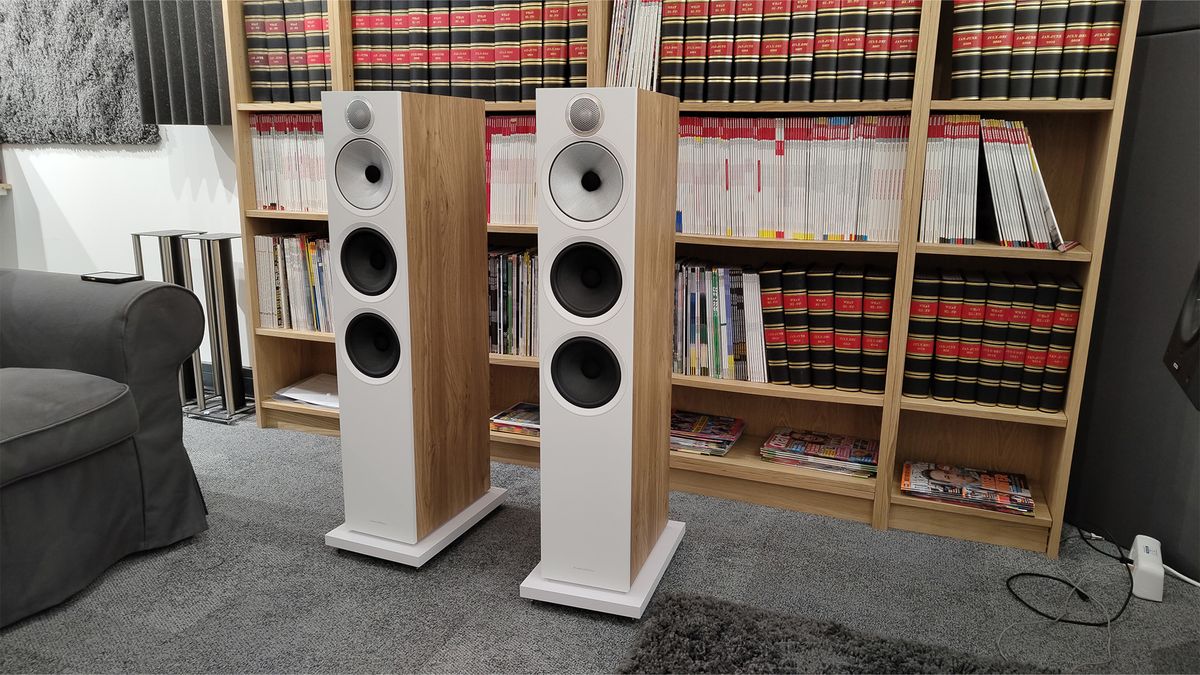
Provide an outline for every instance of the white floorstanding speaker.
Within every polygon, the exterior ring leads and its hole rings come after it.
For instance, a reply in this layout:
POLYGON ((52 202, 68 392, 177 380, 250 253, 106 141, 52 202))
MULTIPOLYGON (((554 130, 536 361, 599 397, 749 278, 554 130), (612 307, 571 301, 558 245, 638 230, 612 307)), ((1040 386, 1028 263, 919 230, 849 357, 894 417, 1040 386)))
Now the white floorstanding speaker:
POLYGON ((640 618, 683 536, 684 524, 667 520, 673 247, 676 183, 678 103, 675 98, 630 88, 539 89, 536 98, 539 256, 546 262, 539 280, 541 535, 541 562, 521 585, 521 597, 640 618))
POLYGON ((345 523, 325 536, 329 546, 419 567, 503 502, 504 490, 490 486, 488 415, 489 397, 484 190, 484 109, 479 100, 390 92, 324 92, 322 100, 331 253, 333 261, 332 312, 336 338, 345 523))

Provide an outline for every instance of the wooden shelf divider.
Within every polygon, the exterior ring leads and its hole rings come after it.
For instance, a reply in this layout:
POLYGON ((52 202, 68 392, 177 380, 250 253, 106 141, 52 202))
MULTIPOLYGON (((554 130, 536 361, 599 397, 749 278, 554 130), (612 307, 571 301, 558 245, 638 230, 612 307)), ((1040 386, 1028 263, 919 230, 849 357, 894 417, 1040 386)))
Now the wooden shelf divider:
POLYGON ((328 220, 328 214, 323 212, 311 212, 283 211, 264 209, 248 209, 244 212, 246 217, 251 218, 265 218, 287 220, 325 222, 328 220))
POLYGON ((961 403, 953 401, 941 401, 930 398, 901 397, 901 409, 905 410, 1002 421, 1056 427, 1067 427, 1067 419, 1064 413, 1049 413, 997 406, 986 406, 970 403, 961 403))
POLYGON ((895 253, 900 245, 896 242, 825 240, 778 239, 746 237, 734 237, 676 233, 675 244, 738 248, 819 251, 847 251, 895 253))
POLYGON ((308 341, 324 343, 335 343, 335 337, 333 333, 318 331, 312 331, 293 329, 258 327, 253 330, 256 335, 278 338, 308 341))
POLYGON ((1022 112, 1057 113, 1100 112, 1113 110, 1113 101, 1097 99, 1093 100, 933 100, 930 105, 932 112, 974 112, 989 113, 1022 112))
POLYGON ((1092 258, 1092 251, 1081 245, 1062 252, 1055 249, 1043 249, 1019 247, 1008 247, 989 242, 976 242, 975 244, 963 245, 943 243, 918 243, 915 248, 918 254, 1030 260, 1044 260, 1074 262, 1089 262, 1092 258))

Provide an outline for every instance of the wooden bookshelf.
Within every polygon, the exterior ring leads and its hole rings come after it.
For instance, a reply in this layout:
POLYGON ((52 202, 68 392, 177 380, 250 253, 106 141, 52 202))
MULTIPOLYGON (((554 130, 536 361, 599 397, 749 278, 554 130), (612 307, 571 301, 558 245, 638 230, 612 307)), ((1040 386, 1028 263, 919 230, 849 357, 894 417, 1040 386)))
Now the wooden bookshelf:
POLYGON ((328 214, 323 212, 309 212, 287 211, 260 209, 246 209, 243 214, 248 218, 268 218, 282 220, 308 221, 327 222, 328 218, 328 214))
MULTIPOLYGON (((743 417, 747 422, 746 436, 723 458, 670 453, 671 488, 861 521, 880 529, 895 528, 1011 546, 1057 555, 1119 145, 1141 0, 1126 2, 1111 100, 1067 101, 949 101, 951 4, 924 0, 913 101, 810 103, 682 103, 683 115, 804 115, 907 114, 910 122, 898 242, 810 241, 676 234, 677 252, 732 264, 819 260, 892 265, 896 281, 885 392, 880 394, 782 386, 678 375, 672 377, 672 404, 680 408, 743 417), (903 397, 901 389, 912 279, 918 266, 1017 271, 1041 270, 1075 277, 1084 291, 1064 411, 1057 414, 903 397), (917 242, 928 120, 934 112, 986 114, 1027 123, 1063 235, 1081 244, 1068 252, 1012 248, 983 243, 967 246, 917 242), (1019 516, 921 500, 901 493, 897 476, 905 461, 933 461, 1027 474, 1038 506, 1033 516, 1019 516), (867 480, 760 461, 756 448, 775 426, 786 426, 880 438, 879 477, 867 480)), ((335 372, 333 335, 255 326, 251 337, 259 425, 337 434, 338 412, 270 399, 273 392, 317 372, 335 372)), ((251 102, 245 59, 240 0, 223 0, 247 279, 254 280, 253 234, 324 231, 326 215, 255 210, 248 121, 253 112, 318 112, 321 104, 268 104, 251 102)), ((490 406, 495 412, 519 401, 537 402, 540 383, 537 357, 491 355, 490 406)), ((333 89, 352 90, 349 2, 330 2, 333 89)), ((604 85, 611 3, 589 0, 588 86, 604 85)), ((538 438, 492 433, 492 455, 495 460, 537 466, 538 438)), ((489 235, 497 245, 534 245, 537 225, 488 225, 489 235)), ((487 113, 532 114, 532 103, 488 103, 487 113)), ((257 299, 252 292, 250 316, 257 317, 257 299)))

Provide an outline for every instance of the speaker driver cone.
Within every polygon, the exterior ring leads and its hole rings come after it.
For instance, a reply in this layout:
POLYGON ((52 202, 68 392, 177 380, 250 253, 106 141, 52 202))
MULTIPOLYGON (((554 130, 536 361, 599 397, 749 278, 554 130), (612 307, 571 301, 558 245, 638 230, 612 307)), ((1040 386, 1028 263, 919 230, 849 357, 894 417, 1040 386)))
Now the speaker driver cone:
POLYGON ((577 316, 590 318, 602 315, 611 309, 618 301, 622 288, 622 275, 616 260, 606 249, 594 243, 580 242, 568 246, 555 257, 551 267, 550 286, 555 297, 566 310, 577 316))
POLYGON ((351 204, 357 208, 364 210, 374 209, 381 205, 389 195, 392 182, 392 175, 390 163, 384 150, 376 143, 370 140, 360 138, 351 141, 341 148, 335 162, 335 181, 340 194, 351 204))
POLYGON ((551 376, 555 389, 569 402, 577 407, 591 409, 603 406, 614 398, 621 384, 621 370, 617 358, 605 344, 594 338, 586 337, 575 337, 564 342, 556 351, 551 362, 551 376))
POLYGON ((621 197, 624 183, 622 170, 615 156, 601 145, 588 141, 580 141, 567 146, 554 158, 549 171, 549 183, 551 199, 568 217, 578 221, 592 222, 603 218, 613 211, 621 197))
POLYGON ((352 319, 346 329, 345 342, 346 353, 352 363, 362 374, 372 378, 381 378, 390 374, 398 365, 400 357, 400 346, 398 337, 389 323, 376 313, 362 313, 352 319))
POLYGON ((397 269, 396 255, 390 243, 381 233, 370 227, 359 227, 346 236, 341 248, 340 262, 343 273, 351 287, 363 295, 376 296, 387 290, 395 280, 397 269))

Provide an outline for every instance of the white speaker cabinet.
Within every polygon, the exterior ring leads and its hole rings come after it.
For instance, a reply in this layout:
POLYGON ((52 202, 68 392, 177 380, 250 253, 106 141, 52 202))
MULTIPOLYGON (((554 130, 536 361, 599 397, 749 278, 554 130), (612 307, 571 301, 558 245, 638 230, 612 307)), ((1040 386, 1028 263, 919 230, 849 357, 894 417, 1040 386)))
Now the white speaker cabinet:
POLYGON ((541 561, 521 586, 522 597, 640 618, 682 536, 684 525, 667 520, 673 246, 676 183, 678 104, 675 98, 629 88, 541 89, 537 91, 538 249, 544 264, 539 281, 538 325, 540 350, 541 466, 541 561))
POLYGON ((324 92, 322 102, 333 276, 332 300, 339 393, 345 523, 326 535, 327 545, 418 567, 501 504, 505 491, 490 486, 488 415, 489 381, 485 261, 487 244, 484 205, 484 110, 479 100, 390 92, 324 92))

